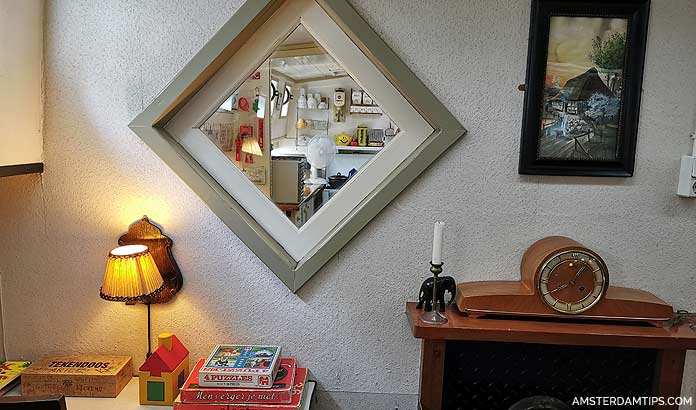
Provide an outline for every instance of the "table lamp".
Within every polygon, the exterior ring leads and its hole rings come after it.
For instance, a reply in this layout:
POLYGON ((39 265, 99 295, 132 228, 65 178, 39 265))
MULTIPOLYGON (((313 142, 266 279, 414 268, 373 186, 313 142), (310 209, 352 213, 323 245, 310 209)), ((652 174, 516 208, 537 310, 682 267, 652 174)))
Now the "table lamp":
POLYGON ((263 152, 257 140, 251 135, 246 133, 242 135, 243 142, 241 150, 246 153, 252 154, 258 156, 263 156, 263 152))
POLYGON ((125 245, 112 250, 109 254, 103 282, 100 292, 101 298, 111 301, 124 302, 128 304, 143 303, 147 305, 148 315, 148 358, 151 354, 150 315, 150 302, 165 289, 165 284, 148 246, 142 245, 125 245))

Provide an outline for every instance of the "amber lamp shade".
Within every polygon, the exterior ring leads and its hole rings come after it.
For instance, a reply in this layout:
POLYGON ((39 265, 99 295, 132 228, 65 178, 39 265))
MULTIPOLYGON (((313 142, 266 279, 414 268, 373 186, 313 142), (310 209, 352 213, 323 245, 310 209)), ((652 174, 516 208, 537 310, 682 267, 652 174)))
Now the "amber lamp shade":
POLYGON ((259 143, 254 137, 247 134, 243 134, 242 139, 243 137, 243 142, 241 150, 246 153, 252 154, 258 156, 263 156, 263 153, 259 143))
POLYGON ((111 301, 134 303, 149 303, 150 299, 162 291, 165 286, 161 275, 148 247, 144 245, 128 245, 119 247, 111 251, 108 257, 103 283, 100 292, 101 298, 111 301))

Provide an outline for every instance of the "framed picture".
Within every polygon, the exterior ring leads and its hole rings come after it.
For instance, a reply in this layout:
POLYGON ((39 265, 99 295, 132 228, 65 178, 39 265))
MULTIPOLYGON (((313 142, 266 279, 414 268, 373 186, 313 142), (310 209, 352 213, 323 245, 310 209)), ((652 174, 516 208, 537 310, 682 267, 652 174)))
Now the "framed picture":
POLYGON ((519 169, 520 174, 602 176, 629 177, 633 174, 650 0, 532 0, 525 101, 519 169))

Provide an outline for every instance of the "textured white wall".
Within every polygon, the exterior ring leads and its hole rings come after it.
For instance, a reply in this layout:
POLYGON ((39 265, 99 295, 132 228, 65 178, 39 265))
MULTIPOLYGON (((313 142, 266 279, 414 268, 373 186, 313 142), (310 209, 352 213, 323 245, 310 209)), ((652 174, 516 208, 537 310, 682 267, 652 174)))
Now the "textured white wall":
MULTIPOLYGON (((204 356, 217 341, 278 343, 312 370, 324 390, 414 395, 417 391, 419 343, 411 337, 404 313, 404 301, 415 298, 420 282, 427 276, 432 222, 438 218, 447 222, 445 254, 447 273, 461 280, 516 279, 520 255, 533 240, 552 234, 567 234, 600 251, 610 267, 612 284, 648 289, 680 308, 696 310, 694 287, 696 256, 693 250, 696 202, 675 197, 679 156, 690 151, 688 136, 693 130, 696 111, 696 2, 655 0, 652 7, 635 177, 628 179, 522 177, 516 173, 523 100, 516 87, 525 77, 529 4, 527 0, 412 1, 407 7, 402 0, 352 0, 357 9, 470 132, 341 250, 297 295, 292 294, 126 126, 238 7, 239 1, 222 0, 80 1, 49 2, 46 45, 45 175, 0 179, 0 255, 8 357, 33 357, 62 353, 122 353, 135 356, 137 366, 145 354, 145 308, 101 301, 98 293, 107 254, 128 224, 146 213, 175 238, 174 252, 185 277, 184 289, 174 303, 153 307, 153 333, 172 330, 191 348, 194 357, 204 356)), ((687 370, 686 392, 694 395, 694 361, 687 370)), ((337 392, 335 403, 362 397, 388 397, 337 392)))

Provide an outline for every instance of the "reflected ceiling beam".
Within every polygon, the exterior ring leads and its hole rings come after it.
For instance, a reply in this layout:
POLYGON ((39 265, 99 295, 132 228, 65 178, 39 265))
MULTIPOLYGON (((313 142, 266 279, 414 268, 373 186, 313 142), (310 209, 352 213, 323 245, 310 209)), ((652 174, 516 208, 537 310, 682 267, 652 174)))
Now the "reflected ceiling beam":
POLYGON ((341 75, 331 76, 327 76, 308 78, 299 80, 295 80, 295 82, 299 84, 304 83, 316 82, 321 81, 327 81, 336 79, 340 79, 348 77, 347 73, 341 75))
POLYGON ((334 76, 327 76, 315 77, 303 79, 297 79, 290 76, 272 68, 271 73, 272 77, 286 81, 291 83, 294 85, 312 82, 327 81, 341 79, 349 77, 347 74, 338 75, 334 76))
POLYGON ((298 81, 294 79, 289 76, 274 69, 271 69, 271 78, 274 79, 279 79, 293 84, 297 82, 298 81))
POLYGON ((305 56, 327 54, 323 49, 314 43, 305 43, 301 44, 284 45, 278 48, 271 56, 271 58, 285 58, 305 56))

